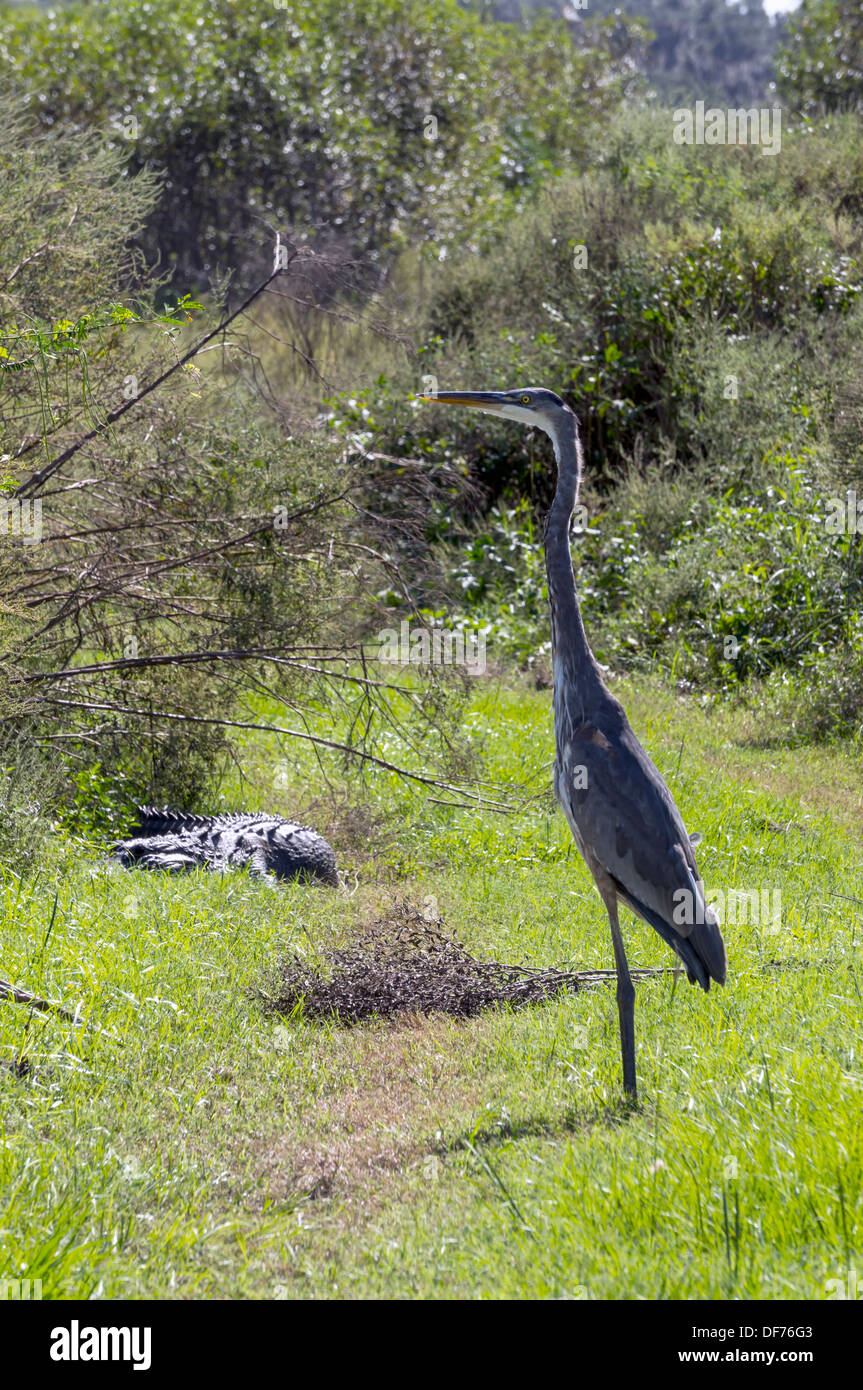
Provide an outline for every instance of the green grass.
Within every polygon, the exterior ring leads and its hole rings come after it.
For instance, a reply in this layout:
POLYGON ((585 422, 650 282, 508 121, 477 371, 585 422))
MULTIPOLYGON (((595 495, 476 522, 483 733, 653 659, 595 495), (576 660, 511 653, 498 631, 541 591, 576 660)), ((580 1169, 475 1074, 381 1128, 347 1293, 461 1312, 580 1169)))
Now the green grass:
MULTIPOLYGON (((477 955, 544 965, 609 966, 613 960, 605 912, 547 790, 552 744, 549 693, 478 681, 468 718, 491 780, 527 787, 534 796, 516 816, 444 809, 427 790, 372 772, 361 785, 327 762, 332 791, 314 809, 359 880, 350 898, 291 885, 275 890, 239 876, 171 878, 123 873, 60 843, 35 880, 7 880, 1 896, 3 977, 84 1010, 86 1029, 0 1003, 0 1057, 30 1059, 27 1078, 0 1070, 0 1276, 42 1278, 44 1297, 549 1296, 603 1298, 825 1298, 825 1284, 860 1266, 863 1154, 860 975, 863 904, 860 771, 837 750, 764 751, 745 742, 745 714, 701 707, 649 686, 621 690, 634 725, 672 786, 689 828, 703 832, 698 858, 707 886, 781 889, 780 930, 729 926, 729 984, 706 995, 666 976, 637 985, 636 1020, 641 1107, 633 1113, 622 1104, 615 992, 602 988, 519 1012, 499 1011, 468 1022, 423 1017, 350 1029, 266 1018, 253 997, 285 946, 316 956, 400 899, 433 907, 477 955)), ((298 789, 323 785, 311 752, 281 749, 273 736, 249 735, 239 747, 251 783, 242 800, 308 810, 298 789), (275 779, 289 756, 294 796, 275 779)), ((650 928, 623 914, 631 964, 669 965, 673 958, 650 928)))

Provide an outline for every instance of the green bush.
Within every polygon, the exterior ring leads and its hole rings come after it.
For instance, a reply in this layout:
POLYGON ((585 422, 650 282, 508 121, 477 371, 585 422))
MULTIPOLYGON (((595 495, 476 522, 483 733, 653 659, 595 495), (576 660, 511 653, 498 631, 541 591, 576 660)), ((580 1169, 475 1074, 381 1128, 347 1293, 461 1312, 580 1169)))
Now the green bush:
POLYGON ((606 490, 631 468, 657 463, 692 472, 707 467, 715 492, 757 475, 763 455, 776 446, 797 451, 817 441, 820 458, 840 457, 847 443, 834 438, 836 403, 843 389, 855 391, 855 359, 863 334, 863 301, 860 297, 863 221, 836 215, 846 169, 846 192, 863 184, 858 122, 849 118, 817 133, 797 133, 782 152, 782 168, 749 148, 676 147, 670 139, 671 113, 628 113, 592 148, 593 168, 547 187, 538 207, 512 223, 480 255, 466 253, 442 267, 426 287, 417 329, 419 358, 333 403, 333 422, 402 454, 444 460, 469 474, 490 501, 528 498, 539 508, 548 504, 555 482, 546 447, 529 432, 475 413, 416 406, 408 398, 429 378, 441 388, 546 385, 571 402, 580 418, 588 484, 606 490))
MULTIPOLYGON (((816 194, 802 207, 764 178, 759 153, 744 149, 674 147, 667 134, 670 117, 624 123, 592 172, 547 191, 538 210, 520 219, 482 260, 467 256, 443 271, 428 313, 428 335, 419 370, 437 376, 441 387, 543 384, 564 394, 580 413, 588 476, 601 480, 619 476, 630 460, 668 458, 689 469, 709 458, 724 482, 730 470, 752 470, 765 450, 782 441, 795 446, 807 440, 810 414, 844 356, 848 340, 860 338, 860 228, 838 227, 816 194), (588 265, 577 259, 583 245, 588 265)), ((491 493, 536 492, 530 440, 502 423, 496 427, 483 418, 449 418, 436 426, 470 462, 491 493)), ((858 136, 856 121, 835 136, 805 137, 810 166, 818 162, 820 145, 838 138, 850 149, 858 136)), ((409 426, 403 445, 424 444, 409 426)))
POLYGON ((795 108, 809 114, 863 109, 863 13, 858 0, 802 0, 801 7, 789 17, 787 38, 777 57, 778 86, 783 97, 795 108))
POLYGON ((640 30, 619 20, 586 25, 580 47, 569 41, 567 26, 543 12, 521 26, 485 22, 452 0, 291 0, 279 7, 270 0, 152 0, 142 6, 107 0, 100 4, 71 3, 49 12, 4 5, 0 57, 34 95, 34 108, 46 126, 62 120, 106 130, 134 169, 150 165, 164 174, 167 195, 150 220, 148 246, 166 259, 181 290, 220 264, 244 269, 271 257, 270 226, 288 228, 300 238, 321 227, 323 243, 339 240, 379 255, 395 247, 450 245, 470 234, 471 226, 519 206, 525 193, 583 149, 587 128, 612 107, 633 78, 631 58, 640 30))
MULTIPOLYGON (((808 461, 784 457, 766 463, 760 488, 745 494, 742 484, 724 496, 712 495, 703 478, 656 469, 631 473, 605 502, 596 499, 586 526, 575 529, 573 541, 576 582, 592 646, 600 662, 618 670, 643 670, 658 664, 688 686, 729 691, 783 672, 794 674, 801 688, 825 689, 820 715, 805 723, 814 738, 849 729, 859 707, 859 638, 863 596, 863 536, 829 530, 827 500, 806 482, 808 461)), ((542 540, 526 503, 516 509, 495 508, 452 565, 453 592, 461 621, 487 629, 489 656, 526 661, 550 649, 542 540)))

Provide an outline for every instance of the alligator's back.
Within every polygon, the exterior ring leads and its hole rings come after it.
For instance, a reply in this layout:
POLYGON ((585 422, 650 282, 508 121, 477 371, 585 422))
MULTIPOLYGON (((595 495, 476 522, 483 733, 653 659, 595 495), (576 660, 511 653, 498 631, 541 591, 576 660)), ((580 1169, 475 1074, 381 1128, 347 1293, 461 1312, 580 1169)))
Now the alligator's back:
POLYGON ((303 877, 338 886, 335 852, 314 829, 263 813, 202 816, 143 806, 140 810, 139 827, 134 836, 113 846, 113 856, 125 866, 179 871, 201 867, 216 870, 247 866, 257 876, 274 879, 303 877))

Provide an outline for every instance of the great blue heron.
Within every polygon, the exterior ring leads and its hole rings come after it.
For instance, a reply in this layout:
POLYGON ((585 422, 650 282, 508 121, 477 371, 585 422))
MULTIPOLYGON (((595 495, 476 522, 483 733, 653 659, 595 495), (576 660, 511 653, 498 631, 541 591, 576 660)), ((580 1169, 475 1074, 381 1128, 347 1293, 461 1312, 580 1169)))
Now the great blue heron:
POLYGON ((684 962, 689 982, 709 991, 711 979, 724 985, 728 965, 718 919, 706 901, 690 838, 667 785, 634 734, 619 701, 608 691, 588 643, 577 598, 570 551, 569 530, 582 479, 583 459, 577 420, 573 410, 550 390, 531 388, 502 392, 442 392, 421 398, 431 403, 470 407, 540 428, 550 437, 557 461, 557 490, 545 524, 545 550, 552 637, 555 742, 554 790, 608 912, 617 972, 617 993, 625 1093, 637 1100, 634 1030, 634 993, 618 919, 618 898, 651 925, 684 962))

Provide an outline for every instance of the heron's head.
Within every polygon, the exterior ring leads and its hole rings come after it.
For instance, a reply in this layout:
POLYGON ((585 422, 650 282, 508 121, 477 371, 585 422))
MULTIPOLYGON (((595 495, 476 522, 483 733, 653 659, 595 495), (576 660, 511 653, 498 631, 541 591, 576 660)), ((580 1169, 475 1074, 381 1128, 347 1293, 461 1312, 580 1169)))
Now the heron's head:
POLYGON ((424 402, 468 407, 540 428, 555 441, 562 426, 572 427, 574 413, 554 392, 543 388, 522 388, 504 392, 456 392, 440 391, 434 395, 423 395, 419 398, 424 402))

